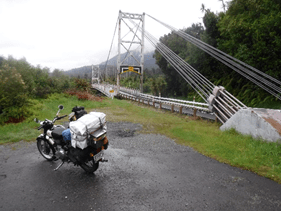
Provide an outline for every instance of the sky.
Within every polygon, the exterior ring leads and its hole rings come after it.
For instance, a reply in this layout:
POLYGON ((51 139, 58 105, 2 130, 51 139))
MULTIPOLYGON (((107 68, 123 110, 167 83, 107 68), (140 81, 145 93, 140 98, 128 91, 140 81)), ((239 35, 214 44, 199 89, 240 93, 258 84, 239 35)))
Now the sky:
MULTIPOLYGON (((25 58, 27 62, 34 66, 46 67, 53 71, 54 69, 67 70, 74 68, 91 65, 96 65, 107 60, 112 40, 113 40, 113 46, 110 54, 110 58, 118 54, 117 31, 113 39, 115 28, 118 16, 120 10, 127 13, 141 14, 145 13, 176 28, 181 29, 189 27, 194 23, 202 23, 202 18, 204 14, 200 11, 202 3, 209 9, 214 12, 218 12, 222 11, 222 3, 218 0, 175 0, 171 1, 165 0, 142 0, 138 1, 126 0, 21 0, 0 0, 0 18, 1 22, 0 33, 0 55, 6 58, 10 55, 17 59, 25 58)), ((145 15, 145 30, 157 38, 169 33, 170 31, 152 19, 145 15)), ((125 39, 129 28, 123 23, 121 30, 125 39)), ((145 39, 145 50, 148 51, 153 49, 145 39)))

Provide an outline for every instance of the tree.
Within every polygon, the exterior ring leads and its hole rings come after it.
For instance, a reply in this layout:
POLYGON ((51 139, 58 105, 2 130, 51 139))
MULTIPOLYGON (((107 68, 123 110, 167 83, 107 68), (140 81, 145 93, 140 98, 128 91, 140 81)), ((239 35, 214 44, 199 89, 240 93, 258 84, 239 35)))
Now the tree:
POLYGON ((40 66, 36 66, 38 67, 34 68, 35 75, 34 80, 36 88, 35 91, 35 96, 41 98, 45 98, 49 95, 48 94, 52 93, 51 91, 52 81, 49 76, 49 71, 51 71, 47 68, 45 68, 41 69, 40 66))
POLYGON ((280 1, 273 0, 234 0, 230 2, 228 10, 223 18, 218 24, 221 37, 219 40, 219 48, 227 52, 233 56, 268 74, 281 80, 281 72, 279 71, 281 66, 281 10, 280 1))
POLYGON ((28 102, 27 91, 27 87, 21 75, 14 67, 11 67, 7 64, 5 64, 0 67, 0 82, 1 80, 0 87, 0 112, 1 116, 0 121, 1 124, 6 121, 13 119, 20 119, 25 117, 27 113, 28 102))
MULTIPOLYGON (((180 75, 165 59, 156 49, 154 56, 157 64, 165 75, 166 87, 166 94, 174 97, 177 96, 187 96, 190 91, 187 85, 187 83, 180 75)), ((191 44, 186 42, 185 40, 174 33, 170 33, 170 34, 162 36, 159 40, 168 47, 174 52, 189 63, 190 59, 191 59, 194 52, 195 47, 191 44)), ((199 24, 193 24, 191 27, 184 29, 185 32, 199 39, 204 31, 203 25, 199 24)), ((195 63, 199 66, 201 65, 201 61, 198 60, 198 64, 196 59, 196 61, 195 63)), ((196 70, 196 65, 194 67, 196 70)))
POLYGON ((12 67, 16 69, 18 73, 20 73, 22 78, 24 82, 26 87, 27 93, 29 97, 33 97, 35 93, 35 88, 34 77, 35 73, 33 69, 29 63, 27 62, 25 58, 23 58, 19 60, 14 59, 12 56, 9 56, 7 60, 5 60, 5 63, 12 67))
POLYGON ((218 1, 222 2, 222 7, 225 13, 226 10, 226 3, 225 5, 224 0, 220 0, 218 1))
MULTIPOLYGON (((281 2, 276 0, 233 0, 229 3, 227 12, 221 18, 217 25, 220 33, 220 37, 218 40, 218 47, 225 52, 242 61, 280 80, 281 80, 281 71, 280 73, 281 64, 281 2)), ((253 99, 265 99, 268 95, 268 93, 258 88, 251 82, 236 73, 230 73, 234 79, 232 86, 236 87, 234 91, 243 102, 249 106, 255 106, 258 100, 254 101, 253 99)))
POLYGON ((64 76, 64 75, 63 71, 58 69, 54 69, 54 70, 51 75, 52 77, 59 78, 63 76, 64 76))

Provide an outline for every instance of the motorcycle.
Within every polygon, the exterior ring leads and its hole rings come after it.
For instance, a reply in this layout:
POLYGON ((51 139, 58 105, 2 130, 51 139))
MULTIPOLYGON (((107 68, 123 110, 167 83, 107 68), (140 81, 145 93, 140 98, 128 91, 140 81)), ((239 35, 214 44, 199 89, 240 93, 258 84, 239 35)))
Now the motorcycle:
MULTIPOLYGON (((36 129, 40 130, 43 129, 43 133, 37 137, 37 147, 40 153, 46 160, 51 161, 55 161, 60 160, 62 161, 55 170, 57 170, 66 162, 70 163, 71 161, 74 165, 78 165, 87 172, 91 173, 95 172, 98 168, 100 162, 108 162, 104 157, 104 152, 108 147, 109 143, 106 134, 106 130, 98 130, 101 132, 96 132, 91 134, 87 134, 87 138, 85 139, 86 147, 82 149, 78 147, 73 146, 72 139, 66 141, 63 135, 64 131, 68 130, 62 125, 56 125, 54 124, 56 121, 66 117, 67 115, 62 116, 58 116, 60 111, 64 109, 63 105, 59 105, 59 109, 56 115, 53 120, 46 119, 43 121, 41 121, 36 118, 33 120, 41 125, 36 129)), ((76 112, 74 112, 69 115, 69 121, 75 121, 77 117, 73 118, 76 112)))

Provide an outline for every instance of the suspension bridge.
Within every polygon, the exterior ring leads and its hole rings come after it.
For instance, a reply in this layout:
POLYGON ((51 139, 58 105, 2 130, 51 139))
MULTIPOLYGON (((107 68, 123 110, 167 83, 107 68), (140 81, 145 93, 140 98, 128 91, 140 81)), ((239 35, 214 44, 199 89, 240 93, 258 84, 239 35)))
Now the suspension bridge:
MULTIPOLYGON (((93 66, 92 73, 92 87, 100 91, 109 97, 113 97, 117 95, 124 98, 144 103, 150 106, 167 109, 181 113, 197 115, 203 118, 217 120, 222 123, 221 130, 233 128, 244 134, 249 134, 256 138, 261 138, 268 141, 281 142, 281 110, 249 108, 230 93, 223 86, 216 86, 199 72, 190 65, 145 29, 145 17, 148 17, 199 48, 260 87, 280 100, 281 88, 280 89, 281 82, 274 78, 247 64, 221 51, 186 33, 182 30, 177 29, 145 13, 141 14, 126 13, 119 11, 118 17, 113 37, 114 37, 118 27, 118 58, 116 67, 117 69, 117 84, 104 84, 100 83, 100 70, 98 66, 93 66), (144 48, 144 38, 148 41, 167 61, 174 69, 197 93, 206 103, 200 103, 192 101, 186 101, 159 97, 145 94, 143 92, 144 48), (120 87, 120 75, 126 72, 133 72, 140 75, 140 90, 134 90, 120 87), (139 45, 141 50, 140 52, 141 56, 139 61, 131 52, 132 45, 139 45), (122 37, 121 27, 125 26, 129 32, 122 37), (121 61, 121 49, 125 49, 126 55, 121 61), (131 57, 137 65, 128 64, 131 57), (125 39, 130 32, 131 34, 130 40, 125 39)), ((113 39, 107 60, 108 61, 111 52, 113 39)), ((107 65, 106 61, 105 70, 107 65)))

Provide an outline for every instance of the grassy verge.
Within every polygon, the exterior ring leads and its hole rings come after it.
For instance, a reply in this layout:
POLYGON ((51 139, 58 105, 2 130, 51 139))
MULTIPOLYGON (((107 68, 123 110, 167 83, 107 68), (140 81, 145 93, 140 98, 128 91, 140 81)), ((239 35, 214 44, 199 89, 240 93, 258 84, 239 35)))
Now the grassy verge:
POLYGON ((157 133, 165 135, 175 140, 177 143, 188 146, 205 155, 213 158, 221 162, 257 173, 257 174, 271 179, 281 184, 281 145, 264 142, 260 140, 255 140, 248 136, 244 136, 232 130, 225 132, 219 131, 219 125, 211 122, 193 119, 184 115, 174 114, 167 112, 161 111, 145 106, 137 106, 137 103, 130 102, 123 100, 116 100, 106 99, 101 102, 83 101, 78 101, 76 97, 67 98, 61 95, 52 95, 49 99, 42 101, 38 100, 34 102, 34 116, 30 119, 18 124, 10 124, 0 127, 0 143, 24 140, 34 140, 39 133, 35 128, 39 126, 31 120, 36 117, 42 120, 46 118, 52 119, 57 111, 57 105, 62 104, 66 107, 61 113, 61 115, 69 114, 73 106, 84 106, 87 111, 95 110, 103 112, 107 114, 107 121, 117 122, 124 121, 143 124, 143 133, 157 133))
POLYGON ((110 121, 126 121, 143 124, 143 133, 157 133, 165 135, 175 140, 177 143, 191 147, 202 154, 215 159, 221 162, 257 173, 259 175, 269 178, 281 184, 281 145, 274 143, 268 143, 261 140, 256 140, 249 136, 245 136, 238 133, 234 130, 223 132, 219 130, 219 125, 215 123, 201 120, 193 120, 192 118, 182 115, 157 110, 144 106, 137 106, 137 103, 125 101, 110 100, 108 102, 110 106, 99 109, 101 111, 107 114, 107 119, 110 121))

